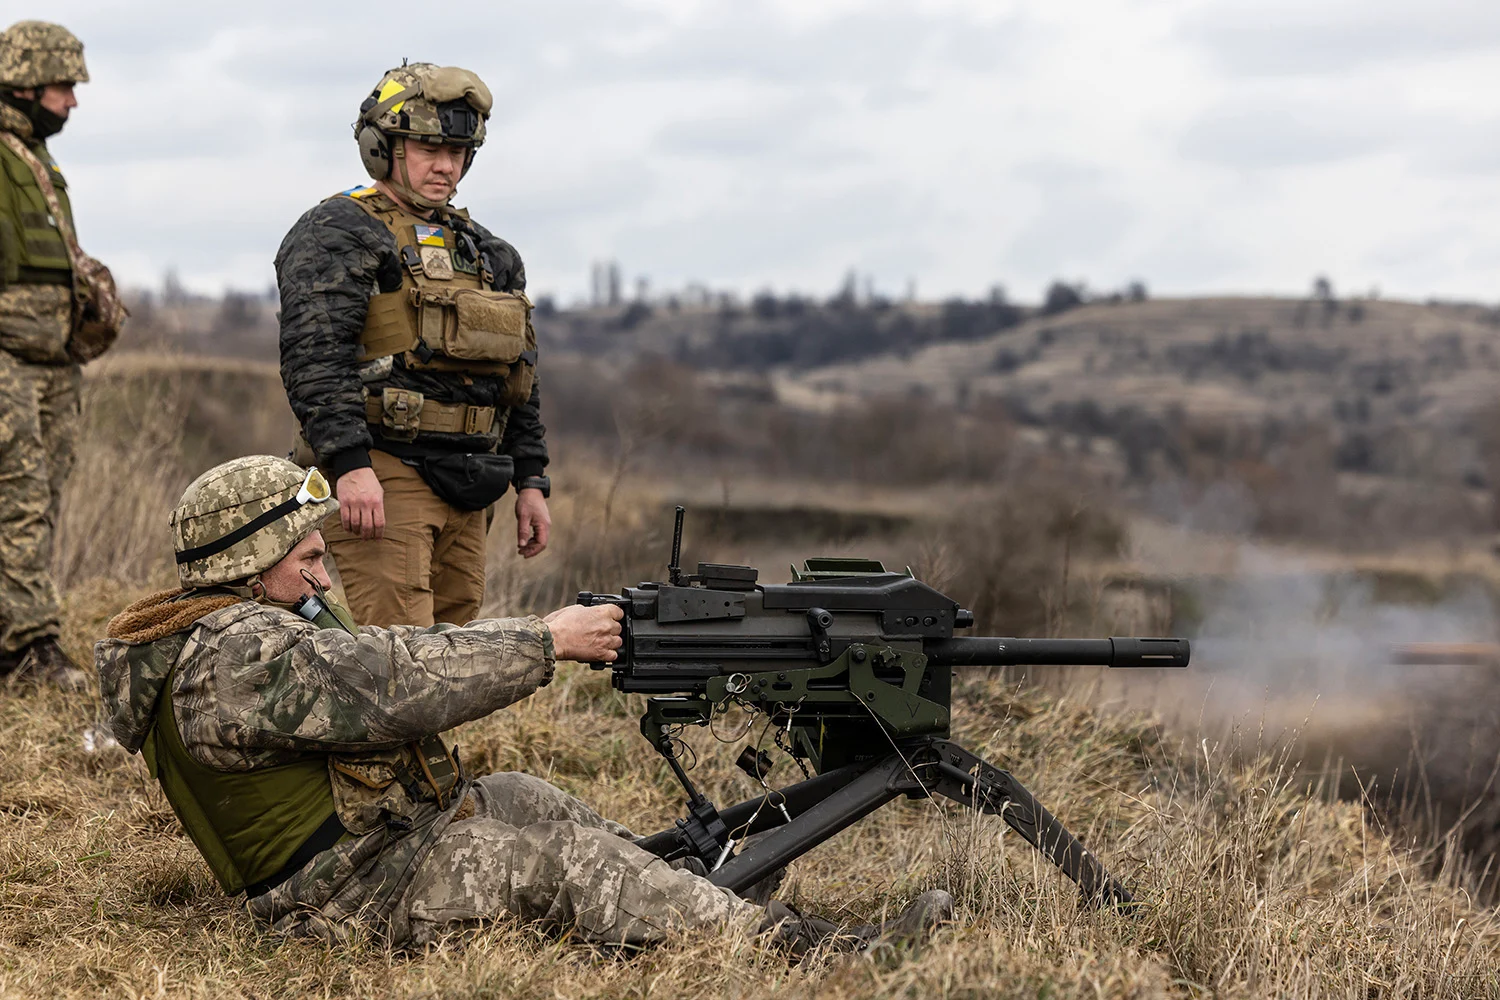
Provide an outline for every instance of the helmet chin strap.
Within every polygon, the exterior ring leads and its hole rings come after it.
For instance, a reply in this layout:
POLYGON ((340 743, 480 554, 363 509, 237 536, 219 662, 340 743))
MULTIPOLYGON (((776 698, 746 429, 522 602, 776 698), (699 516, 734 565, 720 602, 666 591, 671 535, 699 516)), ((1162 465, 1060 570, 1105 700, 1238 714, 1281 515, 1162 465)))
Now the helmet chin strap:
POLYGON ((206 585, 192 589, 199 590, 215 590, 226 591, 246 600, 258 603, 269 604, 276 604, 268 598, 260 573, 256 574, 241 581, 206 585))
POLYGON ((424 197, 416 191, 410 181, 405 152, 406 137, 399 137, 392 144, 391 152, 393 167, 386 181, 404 199, 416 206, 430 210, 445 208, 452 196, 442 201, 437 201, 424 197), (399 170, 400 181, 396 179, 399 170))
MULTIPOLYGON (((291 611, 296 609, 309 594, 305 592, 290 601, 279 600, 270 596, 266 589, 260 574, 248 578, 242 586, 231 586, 220 588, 229 590, 240 596, 258 603, 291 611)), ((326 604, 330 603, 331 599, 327 591, 307 569, 301 569, 301 576, 304 582, 311 590, 311 596, 316 596, 326 604)))

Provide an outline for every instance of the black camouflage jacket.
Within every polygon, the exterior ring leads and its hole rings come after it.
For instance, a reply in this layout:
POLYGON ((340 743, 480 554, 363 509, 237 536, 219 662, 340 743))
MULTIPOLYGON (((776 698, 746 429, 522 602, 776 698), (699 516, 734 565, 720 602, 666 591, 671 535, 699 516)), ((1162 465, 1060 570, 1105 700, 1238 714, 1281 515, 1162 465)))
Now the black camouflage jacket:
MULTIPOLYGON (((275 260, 280 296, 280 370, 291 406, 319 462, 334 478, 371 464, 368 451, 377 444, 367 424, 362 386, 375 396, 385 387, 410 389, 438 402, 498 407, 503 384, 495 378, 457 373, 411 371, 397 355, 387 376, 362 384, 357 351, 371 295, 400 288, 401 270, 393 234, 347 198, 330 198, 305 213, 286 235, 275 260)), ((511 409, 503 428, 485 435, 421 434, 415 443, 435 450, 498 451, 515 459, 514 481, 543 473, 549 458, 539 411, 540 378, 536 379, 529 402, 511 409)), ((494 268, 496 290, 516 292, 525 290, 525 269, 516 249, 472 221, 470 225, 494 268)))

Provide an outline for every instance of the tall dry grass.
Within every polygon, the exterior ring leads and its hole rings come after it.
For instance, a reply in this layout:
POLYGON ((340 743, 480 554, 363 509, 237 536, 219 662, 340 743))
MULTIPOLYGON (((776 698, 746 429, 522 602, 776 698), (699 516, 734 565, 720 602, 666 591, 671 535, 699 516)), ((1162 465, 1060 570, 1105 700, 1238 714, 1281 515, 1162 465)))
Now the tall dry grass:
POLYGON ((292 440, 291 412, 279 392, 279 374, 268 364, 160 355, 119 355, 90 368, 83 387, 75 471, 64 493, 55 543, 54 568, 60 586, 67 589, 95 580, 170 582, 173 577, 168 514, 189 482, 212 465, 247 453, 287 454, 292 440))
MULTIPOLYGON (((817 961, 796 969, 741 942, 693 935, 631 959, 603 955, 508 920, 419 957, 279 941, 258 935, 236 902, 222 898, 139 761, 114 748, 89 753, 78 734, 91 709, 87 696, 0 697, 0 996, 639 996, 1469 997, 1499 996, 1500 924, 1450 881, 1431 878, 1417 854, 1400 849, 1359 807, 1300 784, 1287 761, 1255 754, 1253 734, 1240 748, 1170 743, 1148 724, 1109 717, 1070 697, 1014 689, 991 677, 969 684, 956 710, 960 739, 1013 771, 1135 889, 1147 905, 1136 918, 1079 910, 1074 889, 996 819, 929 802, 904 802, 886 808, 796 863, 782 893, 802 907, 852 919, 879 916, 928 887, 947 887, 960 900, 959 920, 921 947, 895 954, 817 961)), ((680 813, 680 792, 635 731, 638 705, 612 691, 605 676, 574 666, 529 701, 466 728, 456 736, 476 770, 523 768, 542 775, 645 833, 680 813)), ((701 754, 693 777, 721 802, 751 795, 751 786, 729 763, 736 750, 701 732, 689 734, 701 754)))
MULTIPOLYGON (((86 737, 96 711, 92 696, 0 691, 0 996, 431 997, 441 996, 1022 997, 1500 997, 1500 920, 1470 895, 1464 859, 1452 855, 1435 876, 1430 847, 1386 832, 1360 803, 1337 800, 1330 786, 1304 778, 1290 755, 1253 730, 1216 743, 1097 708, 1087 686, 1021 687, 981 671, 967 671, 956 689, 956 737, 1013 772, 1145 901, 1137 917, 1079 910, 1074 888, 999 821, 931 801, 894 803, 794 864, 782 894, 804 908, 854 920, 882 915, 928 887, 947 887, 959 900, 959 919, 921 947, 876 956, 817 960, 795 969, 739 940, 693 935, 632 958, 605 955, 508 920, 419 956, 282 941, 258 935, 237 901, 223 899, 139 759, 86 737)), ((102 435, 81 464, 60 540, 72 573, 63 643, 82 657, 111 613, 147 588, 147 576, 167 566, 162 511, 147 500, 171 496, 190 469, 191 415, 172 433, 172 410, 91 388, 89 418, 102 435), (108 478, 139 503, 97 503, 76 486, 108 478), (152 461, 122 460, 102 442, 125 439, 159 448, 152 461), (141 534, 153 531, 163 546, 154 557, 141 534)), ((474 771, 521 768, 546 777, 643 833, 664 827, 681 812, 681 791, 636 731, 640 702, 612 690, 606 675, 566 665, 548 689, 456 734, 474 771)), ((575 474, 557 499, 554 550, 526 564, 509 555, 508 524, 495 526, 491 600, 496 608, 559 604, 575 588, 603 589, 648 573, 664 560, 664 505, 640 470, 605 467, 575 474)), ((1027 573, 1079 545, 1111 545, 1108 517, 1086 531, 1070 507, 1031 500, 1015 486, 996 495, 993 525, 947 540, 948 584, 967 602, 990 601, 997 629, 1009 608, 1030 607, 1048 621, 1067 623, 1070 584, 1055 572, 1027 586, 1027 573), (975 566, 1012 571, 988 596, 975 566)), ((722 803, 754 791, 731 763, 737 749, 702 731, 687 734, 699 751, 693 779, 722 803)), ((795 769, 782 761, 775 781, 793 781, 795 769)))
POLYGON ((68 589, 90 579, 107 578, 128 581, 159 578, 171 545, 166 516, 190 478, 184 466, 182 451, 186 406, 180 377, 167 377, 156 393, 143 393, 134 381, 97 377, 84 382, 76 472, 63 496, 54 552, 54 567, 59 586, 68 589))

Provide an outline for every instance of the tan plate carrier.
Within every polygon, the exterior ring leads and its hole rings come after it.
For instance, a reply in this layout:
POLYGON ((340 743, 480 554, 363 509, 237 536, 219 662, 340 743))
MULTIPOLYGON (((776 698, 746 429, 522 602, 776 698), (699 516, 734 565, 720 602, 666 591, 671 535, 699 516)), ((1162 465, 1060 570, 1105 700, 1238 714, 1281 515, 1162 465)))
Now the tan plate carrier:
MULTIPOLYGON (((532 304, 524 293, 498 292, 489 287, 493 279, 481 260, 472 264, 454 250, 460 235, 444 216, 428 220, 408 213, 374 188, 343 194, 392 232, 402 265, 402 288, 372 296, 361 336, 362 362, 399 354, 413 370, 444 371, 502 378, 505 386, 501 401, 506 408, 528 402, 533 387, 537 344, 531 321, 532 304)), ((462 434, 486 434, 495 425, 496 408, 427 402, 418 391, 389 389, 366 401, 366 418, 397 439, 414 437, 417 431, 462 434)))

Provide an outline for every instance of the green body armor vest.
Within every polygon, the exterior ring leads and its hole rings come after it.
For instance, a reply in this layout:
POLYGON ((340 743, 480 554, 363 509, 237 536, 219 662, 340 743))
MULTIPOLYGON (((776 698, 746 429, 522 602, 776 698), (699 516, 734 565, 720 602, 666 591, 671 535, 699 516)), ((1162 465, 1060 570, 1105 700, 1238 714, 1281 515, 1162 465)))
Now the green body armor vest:
MULTIPOLYGON (((181 737, 171 702, 175 668, 164 685, 154 725, 142 748, 150 774, 158 780, 179 819, 226 893, 235 894, 282 871, 302 846, 335 814, 326 756, 312 755, 303 761, 244 772, 227 772, 204 766, 190 756, 181 737)), ((176 646, 162 651, 173 661, 187 639, 184 632, 158 642, 176 646)))
MULTIPOLYGON (((21 284, 71 285, 71 267, 63 238, 29 167, 9 148, 0 143, 0 265, 4 266, 0 279, 0 288, 21 284)), ((71 224, 72 212, 64 178, 43 145, 32 144, 33 151, 52 172, 51 178, 61 206, 71 224)))
MULTIPOLYGON (((141 748, 151 775, 157 779, 184 828, 226 893, 262 891, 267 881, 293 867, 302 867, 317 853, 352 835, 362 835, 393 821, 411 827, 407 815, 415 803, 432 802, 447 809, 463 778, 456 759, 437 734, 396 749, 345 755, 312 754, 291 763, 246 771, 224 771, 200 764, 189 755, 177 724, 171 695, 176 667, 169 671, 157 704, 153 725, 141 748)), ((155 642, 149 654, 174 664, 188 640, 186 630, 155 642)), ((356 632, 348 617, 324 605, 312 620, 319 627, 356 632)))

